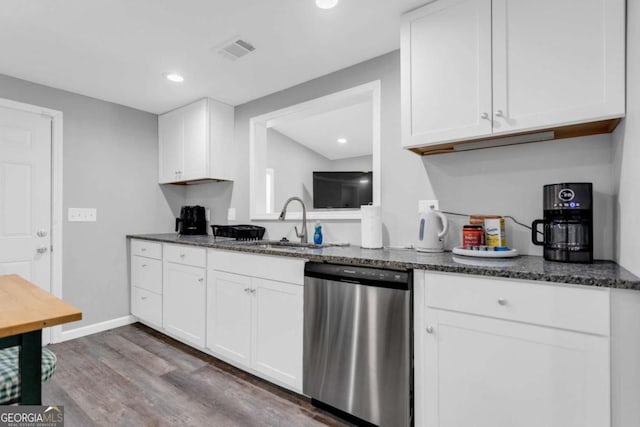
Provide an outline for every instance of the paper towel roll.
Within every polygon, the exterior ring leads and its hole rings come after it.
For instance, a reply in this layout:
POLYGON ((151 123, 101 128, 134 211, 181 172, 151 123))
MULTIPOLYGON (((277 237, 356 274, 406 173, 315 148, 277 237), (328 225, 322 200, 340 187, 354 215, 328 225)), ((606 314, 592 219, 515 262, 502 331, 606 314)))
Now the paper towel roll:
POLYGON ((361 208, 361 248, 367 248, 374 249, 383 247, 382 240, 382 231, 381 210, 380 206, 364 205, 361 208))

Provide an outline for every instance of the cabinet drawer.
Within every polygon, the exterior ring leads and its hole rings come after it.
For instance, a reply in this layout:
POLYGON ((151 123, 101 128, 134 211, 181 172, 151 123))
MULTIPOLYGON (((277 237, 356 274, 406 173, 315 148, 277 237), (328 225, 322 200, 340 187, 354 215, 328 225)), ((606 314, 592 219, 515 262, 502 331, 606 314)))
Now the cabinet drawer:
POLYGON ((202 248, 191 247, 184 245, 165 245, 164 252, 166 260, 170 262, 199 267, 206 267, 206 249, 202 248))
POLYGON ((305 259, 280 256, 273 256, 241 253, 237 252, 220 250, 208 250, 208 268, 213 270, 222 271, 267 279, 284 282, 302 285, 304 282, 304 271, 305 259))
POLYGON ((425 272, 425 305, 430 307, 542 325, 609 336, 610 324, 609 291, 605 288, 580 288, 556 284, 547 284, 543 282, 517 281, 507 279, 425 272))
POLYGON ((154 259, 150 259, 142 256, 133 255, 131 263, 131 285, 151 291, 162 295, 162 261, 154 259))
POLYGON ((131 254, 141 256, 157 259, 162 259, 162 243, 131 239, 131 254))
POLYGON ((153 324, 159 327, 162 327, 162 297, 159 295, 137 287, 132 286, 131 291, 131 313, 139 319, 153 324))

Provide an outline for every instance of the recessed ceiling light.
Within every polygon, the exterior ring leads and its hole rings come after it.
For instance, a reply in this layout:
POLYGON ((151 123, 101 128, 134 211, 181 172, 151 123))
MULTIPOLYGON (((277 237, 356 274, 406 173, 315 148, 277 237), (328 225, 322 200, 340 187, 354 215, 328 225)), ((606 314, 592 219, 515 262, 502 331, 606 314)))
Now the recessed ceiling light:
POLYGON ((343 144, 344 144, 348 142, 346 138, 338 138, 337 141, 338 143, 343 144))
POLYGON ((336 6, 338 2, 338 0, 315 0, 315 2, 318 8, 325 9, 330 9, 336 6))
POLYGON ((182 75, 175 73, 164 73, 163 75, 167 80, 180 83, 184 81, 184 77, 182 75))

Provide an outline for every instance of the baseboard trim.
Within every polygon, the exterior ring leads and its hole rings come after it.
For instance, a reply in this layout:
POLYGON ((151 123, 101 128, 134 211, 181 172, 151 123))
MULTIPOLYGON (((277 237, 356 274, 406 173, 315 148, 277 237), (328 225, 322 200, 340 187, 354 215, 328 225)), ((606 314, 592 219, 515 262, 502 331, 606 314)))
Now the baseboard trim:
POLYGON ((61 332, 54 342, 57 343, 66 341, 90 335, 130 324, 137 322, 137 318, 133 315, 129 315, 118 318, 109 320, 90 325, 61 332))

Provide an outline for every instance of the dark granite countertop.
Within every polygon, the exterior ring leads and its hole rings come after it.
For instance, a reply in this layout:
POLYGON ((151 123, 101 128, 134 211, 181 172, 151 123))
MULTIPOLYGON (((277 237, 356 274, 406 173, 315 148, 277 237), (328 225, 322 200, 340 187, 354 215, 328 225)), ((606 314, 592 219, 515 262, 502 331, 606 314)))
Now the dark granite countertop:
POLYGON ((407 249, 363 249, 358 246, 331 246, 320 248, 276 247, 260 247, 254 242, 245 242, 219 238, 215 241, 213 236, 179 236, 174 233, 162 234, 130 235, 126 237, 146 240, 231 250, 250 253, 304 258, 311 261, 358 265, 401 270, 416 269, 540 281, 613 288, 640 290, 640 279, 614 262, 608 261, 596 261, 592 264, 572 264, 547 261, 538 256, 520 256, 509 259, 481 259, 455 255, 450 252, 432 254, 422 253, 407 249))

